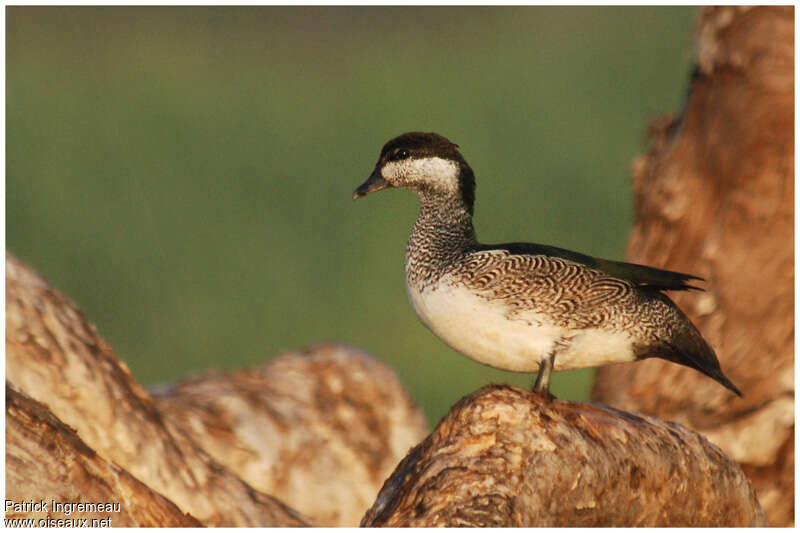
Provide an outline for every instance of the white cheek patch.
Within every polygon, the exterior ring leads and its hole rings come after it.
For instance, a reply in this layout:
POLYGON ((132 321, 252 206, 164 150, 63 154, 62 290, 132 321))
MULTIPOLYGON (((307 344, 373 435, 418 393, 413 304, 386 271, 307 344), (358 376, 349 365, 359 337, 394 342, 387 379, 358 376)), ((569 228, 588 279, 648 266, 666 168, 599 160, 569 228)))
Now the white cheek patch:
POLYGON ((382 169, 382 176, 390 182, 401 187, 410 187, 423 184, 439 191, 452 194, 458 190, 458 167, 455 162, 437 157, 417 159, 409 159, 387 163, 382 169))

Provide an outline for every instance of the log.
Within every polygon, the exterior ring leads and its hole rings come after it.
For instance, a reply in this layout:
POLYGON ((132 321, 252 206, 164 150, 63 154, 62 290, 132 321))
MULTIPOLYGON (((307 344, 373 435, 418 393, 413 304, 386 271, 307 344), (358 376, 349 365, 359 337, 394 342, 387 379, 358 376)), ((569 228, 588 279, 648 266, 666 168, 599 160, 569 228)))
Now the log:
POLYGON ((341 345, 323 345, 304 351, 287 354, 265 365, 227 374, 211 373, 193 378, 153 393, 157 408, 165 420, 180 428, 216 460, 230 469, 256 489, 274 496, 310 518, 314 524, 322 526, 357 526, 365 511, 374 500, 383 482, 402 458, 428 434, 426 422, 393 372, 363 352, 341 345))
POLYGON ((432 433, 404 459, 384 485, 376 501, 362 521, 363 526, 535 527, 640 526, 763 526, 765 517, 743 471, 705 438, 678 425, 597 405, 545 400, 542 396, 509 386, 487 386, 459 401, 432 433))
MULTIPOLYGON (((48 407, 54 416, 73 428, 82 441, 104 459, 116 464, 205 524, 215 526, 270 526, 307 525, 305 519, 276 499, 252 488, 223 466, 215 461, 176 426, 163 418, 149 394, 134 380, 130 372, 70 300, 53 288, 34 271, 7 252, 6 257, 6 378, 19 390, 48 407)), ((31 488, 13 486, 12 491, 31 493, 31 488)), ((13 482, 26 483, 25 478, 17 478, 13 482)))
POLYGON ((75 431, 56 418, 48 408, 15 389, 6 382, 6 512, 5 519, 33 520, 40 528, 58 524, 48 521, 75 520, 74 525, 98 526, 123 527, 197 527, 201 525, 195 518, 182 512, 171 502, 142 483, 125 470, 101 457, 82 441, 75 431), (79 512, 73 504, 101 504, 90 512, 79 512), (45 502, 46 507, 26 508, 26 502, 45 502))
POLYGON ((743 467, 753 483, 771 525, 788 526, 794 522, 794 7, 705 7, 699 16, 697 63, 682 114, 664 118, 650 128, 651 149, 634 163, 635 224, 627 252, 628 260, 706 277, 704 294, 674 294, 675 301, 684 309, 718 354, 724 371, 745 395, 740 400, 697 372, 654 359, 639 363, 601 368, 594 386, 592 398, 622 409, 638 411, 677 421, 704 434, 743 467))

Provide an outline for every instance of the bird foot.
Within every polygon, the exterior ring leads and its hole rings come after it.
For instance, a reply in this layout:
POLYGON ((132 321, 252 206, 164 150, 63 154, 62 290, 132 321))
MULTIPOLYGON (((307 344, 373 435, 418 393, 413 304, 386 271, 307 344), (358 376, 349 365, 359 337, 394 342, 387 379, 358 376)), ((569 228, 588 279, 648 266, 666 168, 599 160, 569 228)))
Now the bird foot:
POLYGON ((543 397, 546 401, 551 402, 559 399, 555 396, 548 390, 539 391, 534 388, 532 391, 533 393, 542 397, 543 397))

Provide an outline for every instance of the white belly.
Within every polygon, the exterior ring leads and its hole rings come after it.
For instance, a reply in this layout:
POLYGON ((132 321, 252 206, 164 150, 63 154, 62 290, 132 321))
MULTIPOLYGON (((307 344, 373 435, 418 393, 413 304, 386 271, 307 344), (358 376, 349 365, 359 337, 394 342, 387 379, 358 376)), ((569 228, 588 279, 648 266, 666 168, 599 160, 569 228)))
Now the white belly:
POLYGON ((449 346, 474 360, 499 369, 522 372, 537 372, 542 360, 555 349, 555 370, 600 366, 611 363, 634 360, 631 337, 623 332, 614 332, 597 329, 572 330, 549 322, 544 315, 531 311, 515 312, 510 320, 507 306, 500 300, 489 300, 458 286, 449 283, 445 280, 422 291, 406 286, 411 304, 421 321, 449 346))

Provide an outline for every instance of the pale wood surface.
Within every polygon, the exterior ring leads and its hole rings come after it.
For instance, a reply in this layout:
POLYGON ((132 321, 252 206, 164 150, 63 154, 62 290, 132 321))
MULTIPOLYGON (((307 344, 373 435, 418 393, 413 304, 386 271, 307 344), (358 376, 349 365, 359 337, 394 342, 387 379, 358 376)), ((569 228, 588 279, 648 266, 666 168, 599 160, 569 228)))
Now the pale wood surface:
POLYGON ((385 366, 363 352, 342 345, 324 345, 304 351, 286 354, 265 365, 238 372, 199 376, 160 391, 154 395, 159 410, 166 419, 182 429, 220 463, 229 468, 252 486, 274 496, 309 517, 316 526, 357 526, 366 509, 371 505, 384 481, 403 457, 428 434, 424 416, 413 404, 395 374, 385 366))
MULTIPOLYGON (((253 489, 232 472, 215 461, 176 426, 163 418, 149 394, 134 380, 129 371, 70 300, 49 285, 34 271, 7 252, 6 259, 6 378, 20 391, 47 406, 54 416, 74 429, 82 441, 107 461, 115 463, 206 525, 257 526, 304 525, 303 518, 273 497, 253 489)), ((24 473, 12 479, 24 479, 24 473)))
POLYGON ((87 519, 87 526, 92 526, 92 520, 109 520, 106 524, 112 527, 197 527, 201 525, 195 518, 182 512, 171 502, 139 481, 122 468, 105 460, 84 443, 72 429, 59 420, 43 405, 6 384, 6 499, 16 503, 44 501, 48 508, 35 512, 15 512, 13 508, 4 515, 6 519, 20 518, 37 520, 87 519), (111 511, 89 513, 74 511, 69 506, 62 510, 53 503, 59 504, 82 503, 119 504, 119 512, 111 511))
POLYGON ((537 394, 508 386, 488 386, 462 399, 440 423, 434 432, 403 461, 389 479, 361 524, 368 526, 588 527, 592 526, 763 526, 764 516, 742 470, 706 439, 675 424, 587 404, 547 400, 537 394))
POLYGON ((599 371, 592 398, 622 409, 638 411, 677 421, 702 433, 742 465, 755 487, 771 525, 786 526, 794 523, 794 14, 792 7, 718 7, 702 9, 698 29, 698 63, 681 116, 663 118, 651 128, 651 150, 636 161, 634 168, 636 219, 626 258, 631 261, 700 275, 707 279, 705 294, 672 294, 719 355, 723 370, 745 395, 741 400, 699 373, 659 360, 603 368, 599 371))

